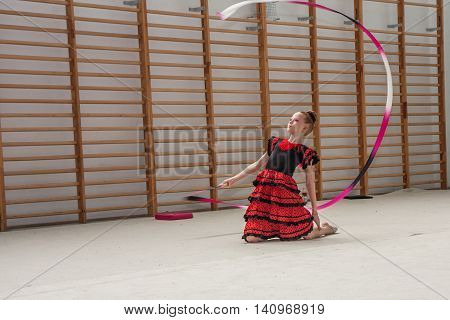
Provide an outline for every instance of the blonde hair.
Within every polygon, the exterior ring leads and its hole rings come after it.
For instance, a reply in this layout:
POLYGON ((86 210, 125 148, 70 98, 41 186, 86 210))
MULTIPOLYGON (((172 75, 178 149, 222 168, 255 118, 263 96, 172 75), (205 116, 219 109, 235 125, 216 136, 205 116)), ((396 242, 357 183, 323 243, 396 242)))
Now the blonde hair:
POLYGON ((312 111, 302 111, 301 114, 302 114, 306 117, 304 117, 305 123, 309 124, 310 125, 309 128, 305 134, 305 137, 309 136, 313 131, 316 125, 318 120, 318 116, 316 112, 312 111))

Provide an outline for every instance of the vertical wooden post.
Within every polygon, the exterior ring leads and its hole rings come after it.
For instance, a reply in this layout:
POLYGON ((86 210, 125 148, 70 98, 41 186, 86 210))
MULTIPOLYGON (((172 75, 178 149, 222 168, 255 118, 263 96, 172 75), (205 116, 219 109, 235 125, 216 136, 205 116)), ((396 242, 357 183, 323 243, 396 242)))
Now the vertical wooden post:
MULTIPOLYGON (((358 128, 359 161, 359 168, 362 169, 367 159, 367 150, 366 115, 365 92, 365 79, 364 56, 365 47, 364 44, 364 33, 358 28, 355 32, 356 66, 357 97, 358 128)), ((363 22, 363 5, 362 0, 354 0, 354 18, 361 23, 363 22)), ((360 195, 368 195, 368 175, 366 174, 360 179, 360 195)))
MULTIPOLYGON (((209 11, 208 0, 200 0, 202 8, 202 19, 201 17, 202 27, 203 51, 206 54, 203 56, 204 64, 205 103, 207 116, 207 130, 209 157, 209 161, 210 165, 209 169, 210 181, 210 186, 214 187, 217 186, 217 168, 216 143, 214 123, 214 108, 213 91, 212 74, 211 49, 209 19, 209 11)), ((210 197, 217 200, 218 194, 217 189, 210 189, 210 197)), ((211 210, 217 210, 218 206, 216 203, 211 203, 211 210)))
POLYGON ((152 100, 149 52, 148 25, 147 16, 147 9, 146 0, 139 0, 138 5, 138 13, 137 11, 138 24, 140 64, 142 103, 143 116, 145 159, 146 174, 147 208, 148 216, 155 216, 157 209, 156 169, 155 160, 154 144, 153 135, 153 115, 152 100))
POLYGON ((77 46, 75 30, 75 22, 74 5, 73 0, 68 0, 66 3, 67 29, 68 33, 67 33, 69 48, 70 67, 71 77, 71 93, 73 120, 75 147, 75 155, 77 184, 77 188, 79 215, 79 223, 86 223, 86 202, 85 191, 84 168, 83 143, 81 119, 81 113, 79 85, 78 65, 77 56, 77 46))
POLYGON ((260 82, 261 118, 263 140, 263 147, 266 148, 268 139, 271 135, 271 117, 270 102, 269 83, 268 48, 267 23, 266 4, 260 2, 257 6, 257 14, 259 26, 258 40, 259 52, 259 66, 260 74, 259 78, 260 82))
POLYGON ((1 114, 0 117, 0 232, 6 231, 7 227, 7 223, 6 202, 5 183, 4 178, 4 171, 3 150, 2 135, 1 126, 2 128, 1 121, 1 114))
POLYGON ((443 0, 437 0, 437 35, 438 33, 437 42, 438 48, 437 52, 439 56, 438 59, 438 77, 439 85, 438 89, 439 97, 439 114, 440 112, 439 121, 439 129, 440 133, 439 140, 441 142, 440 149, 441 153, 440 157, 441 165, 440 163, 441 177, 441 189, 448 189, 447 172, 447 158, 446 151, 447 153, 446 140, 446 127, 445 120, 446 122, 445 109, 445 76, 444 72, 445 68, 444 62, 445 58, 444 53, 444 15, 443 0))
POLYGON ((407 72, 405 50, 406 37, 405 32, 405 11, 404 0, 400 0, 397 4, 398 26, 399 36, 398 34, 399 60, 400 90, 400 105, 402 141, 403 182, 403 188, 410 188, 409 152, 408 123, 408 113, 407 90, 407 72))
MULTIPOLYGON (((314 144, 315 148, 319 155, 321 154, 321 147, 320 138, 321 134, 320 127, 320 108, 319 101, 320 97, 319 86, 318 60, 317 37, 317 19, 316 8, 312 6, 309 6, 310 28, 309 26, 310 42, 310 54, 311 60, 310 64, 311 70, 311 77, 312 85, 311 83, 312 99, 312 110, 316 112, 319 116, 319 120, 314 130, 314 144)), ((323 190, 322 167, 322 161, 320 161, 317 166, 316 179, 316 185, 317 199, 320 200, 323 198, 323 190)), ((309 2, 316 2, 316 0, 312 0, 309 2)))

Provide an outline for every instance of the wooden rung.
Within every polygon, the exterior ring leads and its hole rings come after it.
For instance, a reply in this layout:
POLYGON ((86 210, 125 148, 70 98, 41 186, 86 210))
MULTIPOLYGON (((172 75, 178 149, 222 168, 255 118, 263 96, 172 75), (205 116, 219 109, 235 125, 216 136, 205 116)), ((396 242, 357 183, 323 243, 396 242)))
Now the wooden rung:
POLYGON ((142 103, 142 101, 138 100, 80 100, 81 104, 109 104, 113 105, 117 104, 122 105, 124 104, 129 105, 141 105, 142 103))
POLYGON ((171 67, 182 68, 201 68, 201 69, 205 68, 205 65, 199 64, 190 64, 176 63, 172 63, 160 62, 150 61, 149 66, 171 67))
POLYGON ((361 146, 357 145, 339 145, 323 146, 322 144, 321 149, 321 150, 334 149, 349 149, 358 148, 361 146))
POLYGON ((440 145, 443 143, 439 141, 434 141, 436 142, 411 142, 410 141, 409 146, 415 146, 432 145, 440 145))
MULTIPOLYGON (((439 66, 439 64, 431 63, 418 63, 406 62, 406 66, 410 66, 427 67, 434 67, 438 68, 439 66)), ((392 62, 391 64, 393 64, 392 62)))
POLYGON ((312 26, 311 24, 307 23, 297 22, 279 21, 273 21, 267 20, 267 24, 270 25, 274 25, 289 26, 300 27, 304 27, 308 28, 312 26))
POLYGON ((211 68, 213 69, 230 70, 259 70, 260 68, 256 66, 255 67, 249 66, 239 66, 227 65, 229 66, 223 65, 212 65, 211 68))
POLYGON ((203 56, 206 54, 203 52, 189 51, 171 50, 152 49, 149 49, 148 51, 149 53, 158 54, 178 55, 182 55, 199 56, 203 56))
POLYGON ((61 33, 66 34, 68 30, 56 28, 50 28, 36 27, 26 26, 12 25, 0 24, 0 29, 12 30, 29 31, 36 32, 55 33, 61 33))
POLYGON ((321 80, 323 81, 318 81, 319 84, 327 85, 331 84, 346 85, 356 85, 359 83, 356 81, 343 81, 325 80, 321 80))
POLYGON ((281 94, 293 94, 308 95, 313 93, 310 91, 301 91, 283 90, 270 90, 269 93, 274 95, 281 94))
POLYGON ((170 37, 151 36, 148 37, 149 40, 165 42, 178 42, 197 43, 202 43, 205 42, 201 39, 188 38, 170 37))
POLYGON ((135 74, 115 73, 104 73, 86 72, 78 72, 79 77, 101 77, 120 78, 140 78, 140 76, 139 74, 135 74))
POLYGON ((56 183, 36 184, 15 185, 7 186, 6 185, 5 190, 17 190, 36 189, 57 188, 70 187, 74 187, 78 185, 78 183, 76 182, 66 182, 64 183, 56 183))
MULTIPOLYGON (((256 23, 259 21, 255 18, 228 18, 227 21, 234 22, 243 22, 256 23)), ((217 16, 209 16, 209 19, 212 20, 222 20, 217 16)))
POLYGON ((211 77, 212 81, 221 81, 241 82, 260 82, 262 81, 258 78, 241 78, 223 77, 211 77))
POLYGON ((106 59, 97 59, 83 58, 79 58, 77 59, 78 63, 100 64, 107 64, 126 65, 138 65, 140 64, 139 61, 128 60, 106 59))
POLYGON ((272 83, 308 83, 308 84, 313 82, 310 80, 300 80, 282 79, 270 79, 269 82, 272 83))
POLYGON ((44 61, 63 62, 70 62, 69 58, 52 57, 42 56, 38 56, 20 55, 16 55, 0 54, 0 59, 22 60, 39 61, 44 61))
POLYGON ((28 70, 8 69, 0 69, 0 74, 16 74, 35 75, 39 75, 58 76, 69 76, 72 74, 69 72, 52 71, 34 70, 28 70))
POLYGON ((25 103, 40 104, 71 104, 72 102, 71 100, 55 99, 0 99, 0 103, 22 103, 27 104, 25 103))
POLYGON ((297 61, 311 61, 311 58, 303 58, 297 57, 279 56, 268 56, 268 59, 271 60, 280 60, 297 61))
POLYGON ((79 90, 86 91, 135 91, 135 92, 143 90, 139 87, 117 87, 113 86, 109 87, 105 86, 79 86, 79 90))
POLYGON ((141 205, 134 205, 114 206, 106 207, 92 208, 86 209, 86 213, 104 212, 107 211, 123 210, 130 209, 140 209, 138 208, 146 209, 151 204, 143 204, 141 205))
POLYGON ((178 16, 182 17, 197 18, 202 18, 205 16, 202 14, 193 13, 177 12, 170 11, 156 10, 147 10, 148 15, 149 14, 160 15, 178 16))
POLYGON ((164 101, 160 100, 162 101, 152 101, 152 105, 166 106, 171 105, 204 105, 207 103, 204 101, 164 101))
POLYGON ((71 131, 75 131, 75 127, 54 127, 36 128, 38 127, 32 128, 22 128, 18 127, 20 128, 0 128, 0 132, 58 132, 71 131))
POLYGON ((141 191, 139 192, 128 192, 114 193, 96 194, 88 195, 87 194, 86 199, 95 199, 106 198, 125 197, 140 196, 149 194, 145 191, 141 191))
MULTIPOLYGON (((359 170, 359 168, 358 167, 350 166, 340 166, 336 167, 326 167, 322 168, 322 172, 329 171, 348 170, 359 170)), ((322 146, 321 148, 323 148, 322 146)))
POLYGON ((41 117, 48 118, 62 118, 67 117, 71 118, 75 115, 71 113, 2 113, 4 114, 0 114, 0 117, 5 118, 37 118, 41 117))
POLYGON ((34 142, 28 141, 26 142, 3 142, 3 147, 15 147, 34 146, 48 146, 67 145, 74 145, 76 141, 52 141, 34 142))
POLYGON ((222 89, 216 89, 212 90, 213 93, 222 94, 259 94, 262 92, 259 90, 234 90, 226 89, 228 90, 222 89))
POLYGON ((411 36, 426 37, 435 37, 435 38, 439 36, 435 33, 419 33, 409 32, 405 32, 403 33, 407 36, 411 36))
POLYGON ((420 162, 409 162, 410 166, 426 165, 435 164, 440 164, 444 162, 442 161, 424 161, 420 162))
MULTIPOLYGON (((343 190, 342 186, 341 188, 325 189, 324 188, 323 193, 339 192, 343 190)), ((362 188, 358 185, 353 188, 353 190, 359 190, 362 188)))
POLYGON ((75 19, 73 20, 78 21, 90 22, 101 23, 109 24, 130 25, 137 26, 139 22, 135 21, 120 20, 114 19, 104 19, 100 18, 82 17, 77 16, 73 18, 75 19))
POLYGON ((403 187, 404 185, 404 183, 390 183, 386 184, 378 185, 373 185, 369 184, 369 189, 376 189, 394 187, 403 187))
POLYGON ((180 93, 204 93, 207 91, 204 89, 189 89, 171 88, 157 88, 153 87, 152 90, 152 92, 159 92, 180 93))
POLYGON ((68 159, 72 160, 76 158, 76 156, 74 155, 49 155, 47 156, 36 156, 16 157, 4 157, 4 161, 6 162, 27 161, 37 161, 56 160, 68 160, 68 159))
POLYGON ((266 34, 268 35, 266 36, 271 37, 282 37, 295 38, 308 39, 312 38, 308 35, 295 34, 289 33, 280 33, 270 32, 266 34))
POLYGON ((434 184, 442 183, 443 179, 438 179, 440 180, 429 180, 423 181, 411 182, 410 185, 413 186, 421 185, 434 184))
POLYGON ((311 47, 309 46, 304 46, 286 45, 280 45, 270 44, 266 47, 271 48, 283 49, 298 50, 303 50, 310 51, 311 49, 311 47))
POLYGON ((339 155, 341 156, 322 156, 321 159, 324 160, 337 160, 354 159, 359 159, 359 156, 357 155, 347 155, 349 156, 343 155, 339 155))
POLYGON ((5 15, 14 15, 24 17, 33 17, 44 18, 61 20, 65 20, 67 19, 66 15, 49 14, 39 13, 21 11, 11 10, 0 10, 0 14, 5 15))
POLYGON ((406 1, 408 2, 404 2, 404 5, 411 6, 428 7, 436 8, 439 7, 435 4, 429 3, 424 3, 412 2, 406 1))
POLYGON ((213 33, 226 33, 239 34, 254 35, 258 35, 258 32, 256 31, 238 30, 231 29, 215 28, 209 28, 210 32, 213 33))
POLYGON ((81 127, 82 131, 112 131, 110 132, 117 131, 135 131, 142 130, 145 128, 143 127, 129 126, 127 127, 124 126, 120 127, 81 127))
POLYGON ((17 89, 30 89, 28 90, 36 89, 40 89, 59 90, 71 90, 71 86, 63 85, 46 85, 26 84, 0 84, 0 88, 17 89))
POLYGON ((106 117, 114 117, 121 118, 126 117, 137 118, 141 118, 145 115, 141 114, 134 114, 116 113, 80 113, 81 117, 101 118, 106 117))
POLYGON ((354 177, 337 177, 335 178, 322 178, 322 181, 324 182, 328 182, 345 181, 350 181, 354 180, 354 177))
POLYGON ((31 175, 52 174, 71 173, 75 173, 77 172, 76 168, 71 168, 67 169, 60 169, 40 170, 23 170, 9 171, 5 171, 5 176, 14 176, 31 175))
POLYGON ((133 144, 142 143, 145 141, 142 139, 133 139, 129 140, 84 140, 83 143, 85 145, 98 145, 117 144, 133 144))
POLYGON ((86 31, 84 31, 86 30, 76 30, 74 33, 77 35, 93 36, 100 37, 119 38, 134 39, 138 39, 139 37, 138 35, 132 34, 117 33, 107 32, 86 31))
POLYGON ((165 24, 157 23, 148 23, 148 27, 151 28, 169 29, 186 30, 197 31, 201 31, 204 29, 201 27, 197 27, 182 25, 165 24))
POLYGON ((439 155, 443 153, 442 151, 428 151, 426 152, 410 152, 409 155, 412 156, 420 156, 427 155, 425 156, 434 155, 439 155))
POLYGON ((436 171, 430 171, 414 172, 410 172, 410 175, 425 175, 436 174, 440 174, 444 171, 443 170, 440 170, 436 171))
POLYGON ((157 79, 166 80, 193 80, 204 81, 205 79, 205 77, 201 76, 184 76, 166 75, 159 75, 151 74, 150 77, 151 80, 157 79))
POLYGON ((392 174, 369 174, 369 178, 374 179, 386 178, 391 177, 401 177, 405 176, 405 173, 394 173, 392 174))
POLYGON ((74 2, 74 7, 78 7, 89 8, 97 9, 110 10, 117 11, 134 12, 138 12, 137 8, 121 6, 117 6, 100 4, 81 2, 74 2))
POLYGON ((356 28, 344 27, 331 26, 325 25, 317 25, 317 28, 320 29, 334 30, 338 31, 353 32, 357 31, 357 29, 356 28))
POLYGON ((75 210, 55 211, 50 212, 24 213, 9 214, 7 219, 20 219, 35 218, 52 216, 71 215, 78 215, 81 211, 77 209, 75 210))
POLYGON ((211 39, 210 44, 217 45, 237 46, 251 47, 255 47, 257 48, 259 47, 258 43, 241 42, 235 41, 226 41, 212 40, 211 39))
POLYGON ((386 164, 372 164, 370 167, 370 169, 381 168, 398 167, 400 167, 404 164, 402 163, 388 163, 386 164))
MULTIPOLYGON (((319 40, 330 41, 336 41, 349 42, 353 42, 353 44, 356 40, 353 38, 349 38, 343 37, 345 38, 340 37, 322 36, 317 36, 318 41, 319 40)), ((373 43, 370 40, 368 41, 371 43, 373 43)))
POLYGON ((256 54, 244 54, 226 53, 212 52, 211 55, 213 57, 226 57, 230 58, 249 59, 259 59, 259 56, 256 54))
POLYGON ((32 198, 24 200, 10 200, 6 201, 7 206, 8 205, 18 205, 34 203, 53 202, 69 201, 73 200, 77 200, 80 198, 77 196, 60 196, 62 197, 57 197, 37 198, 32 198))
POLYGON ((133 152, 129 152, 131 153, 102 153, 92 154, 86 153, 84 154, 84 158, 115 158, 120 157, 118 158, 125 157, 138 157, 145 156, 145 153, 141 152, 142 153, 133 152))
POLYGON ((138 166, 134 165, 130 166, 123 166, 95 167, 85 168, 84 171, 87 172, 97 172, 116 171, 125 171, 146 169, 145 165, 138 166))
POLYGON ((140 183, 145 182, 149 179, 147 178, 131 178, 127 179, 107 180, 85 181, 86 186, 101 185, 119 184, 123 184, 140 183))
POLYGON ((120 51, 127 52, 139 52, 139 48, 133 48, 119 47, 107 46, 87 45, 77 45, 77 49, 94 50, 116 51, 122 52, 120 51))
POLYGON ((438 47, 438 45, 437 44, 429 43, 423 43, 411 42, 407 42, 406 41, 405 46, 412 46, 425 47, 429 48, 430 47, 438 47))
POLYGON ((267 69, 269 70, 267 71, 278 72, 292 72, 309 73, 313 71, 311 69, 295 68, 279 68, 271 67, 267 69))
POLYGON ((438 132, 413 132, 415 133, 411 132, 410 131, 409 136, 413 136, 430 135, 438 135, 438 136, 442 133, 438 132))
MULTIPOLYGON (((346 63, 353 64, 354 62, 354 60, 342 59, 330 59, 320 58, 319 57, 318 62, 325 63, 325 62, 332 63, 339 63, 337 64, 346 63)), ((339 71, 336 71, 336 73, 339 73, 339 71)), ((392 62, 391 64, 393 64, 392 62)))

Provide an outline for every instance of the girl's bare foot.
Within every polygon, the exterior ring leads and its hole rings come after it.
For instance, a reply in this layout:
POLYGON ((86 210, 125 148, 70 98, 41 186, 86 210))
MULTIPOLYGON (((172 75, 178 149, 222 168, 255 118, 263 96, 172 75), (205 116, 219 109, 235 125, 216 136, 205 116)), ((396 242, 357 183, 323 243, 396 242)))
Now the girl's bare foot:
POLYGON ((325 222, 321 225, 324 225, 322 226, 328 230, 325 233, 325 235, 332 234, 337 232, 338 228, 329 224, 328 222, 325 222))

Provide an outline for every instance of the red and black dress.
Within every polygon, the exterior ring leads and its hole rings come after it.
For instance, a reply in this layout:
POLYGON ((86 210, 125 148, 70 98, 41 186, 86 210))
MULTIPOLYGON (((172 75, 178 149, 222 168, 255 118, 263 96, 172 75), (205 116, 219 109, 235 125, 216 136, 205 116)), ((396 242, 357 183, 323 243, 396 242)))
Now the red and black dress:
POLYGON ((305 202, 301 196, 295 180, 292 177, 295 169, 300 165, 304 170, 310 165, 314 165, 320 161, 319 157, 316 151, 302 144, 294 144, 283 138, 272 136, 268 141, 267 151, 269 159, 265 169, 259 173, 253 183, 255 187, 248 199, 250 203, 244 216, 246 223, 242 239, 247 240, 247 236, 254 236, 265 239, 276 238, 283 240, 296 240, 310 233, 313 228, 313 217, 305 207, 305 202))

